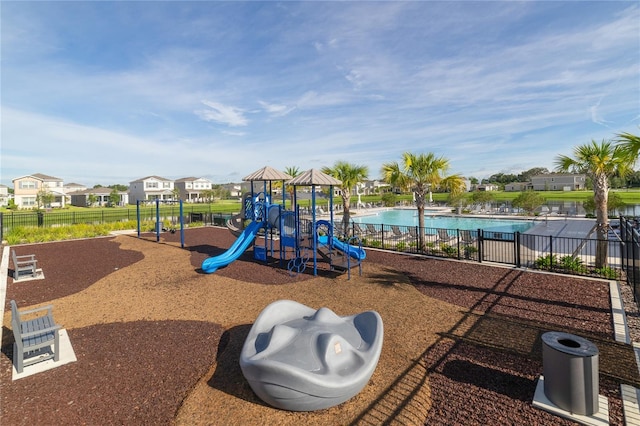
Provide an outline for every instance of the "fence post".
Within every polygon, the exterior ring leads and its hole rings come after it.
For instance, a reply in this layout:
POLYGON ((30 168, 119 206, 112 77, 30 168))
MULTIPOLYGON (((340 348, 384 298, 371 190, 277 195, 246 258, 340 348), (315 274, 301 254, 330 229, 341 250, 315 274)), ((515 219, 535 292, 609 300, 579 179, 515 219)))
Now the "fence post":
POLYGON ((515 247, 515 253, 514 251, 515 261, 516 267, 520 268, 521 267, 521 263, 520 254, 521 256, 520 249, 520 232, 516 230, 515 235, 514 241, 515 247))
POLYGON ((549 256, 549 260, 550 270, 552 270, 554 269, 554 265, 553 246, 553 236, 550 235, 549 238, 550 240, 549 245, 549 249, 550 253, 549 256))
POLYGON ((4 223, 3 221, 4 215, 1 211, 0 214, 0 242, 4 241, 3 233, 4 229, 4 223))
POLYGON ((478 263, 482 263, 484 255, 484 238, 483 231, 482 229, 478 229, 478 263))

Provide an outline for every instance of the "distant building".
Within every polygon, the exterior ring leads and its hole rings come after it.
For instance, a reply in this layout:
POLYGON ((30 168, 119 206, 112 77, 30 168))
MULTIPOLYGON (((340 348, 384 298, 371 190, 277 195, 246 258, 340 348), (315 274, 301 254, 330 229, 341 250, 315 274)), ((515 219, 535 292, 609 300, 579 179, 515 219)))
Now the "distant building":
POLYGON ((0 184, 0 207, 5 207, 8 205, 9 197, 9 191, 8 193, 9 188, 5 185, 0 184))
POLYGON ((531 178, 531 188, 538 191, 557 190, 565 191, 582 190, 586 189, 586 174, 559 174, 545 174, 533 176, 531 178))
POLYGON ((174 191, 174 181, 158 176, 148 176, 134 181, 130 182, 128 192, 129 203, 135 204, 139 201, 153 201, 157 199, 162 200, 172 200, 175 198, 174 191))
POLYGON ((70 194, 77 191, 83 191, 87 189, 86 185, 83 185, 75 183, 71 183, 67 184, 64 184, 63 190, 64 189, 65 194, 70 194))
POLYGON ((505 192, 518 192, 525 191, 529 189, 531 189, 531 183, 529 182, 511 182, 513 183, 506 184, 504 188, 505 192))
MULTIPOLYGON (((111 201, 110 197, 113 190, 112 188, 104 187, 97 187, 73 192, 69 194, 72 205, 81 207, 100 206, 109 206, 111 201)), ((119 199, 117 206, 123 206, 128 204, 128 193, 124 192, 118 191, 119 199)))
MULTIPOLYGON (((249 192, 251 189, 251 182, 244 182, 240 184, 236 183, 229 183, 221 185, 223 189, 229 191, 230 197, 241 197, 244 192, 249 192)), ((254 182, 254 192, 259 192, 262 190, 261 183, 254 182)))
POLYGON ((479 191, 495 191, 499 190, 499 186, 494 184, 481 184, 476 186, 476 190, 479 191))
POLYGON ((203 192, 212 190, 212 182, 206 178, 186 177, 174 181, 174 188, 179 191, 179 198, 186 202, 204 202, 203 192))
POLYGON ((19 177, 12 180, 14 187, 14 198, 16 206, 20 209, 30 209, 38 207, 37 199, 39 192, 44 191, 53 195, 53 201, 48 205, 42 207, 64 207, 66 202, 66 196, 62 179, 38 173, 19 177))

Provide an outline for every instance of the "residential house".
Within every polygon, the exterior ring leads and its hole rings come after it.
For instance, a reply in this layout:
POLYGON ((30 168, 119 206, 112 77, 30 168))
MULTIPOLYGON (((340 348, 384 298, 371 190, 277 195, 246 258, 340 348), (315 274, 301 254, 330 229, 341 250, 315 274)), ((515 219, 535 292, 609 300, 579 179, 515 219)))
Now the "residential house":
POLYGON ((9 191, 8 193, 9 188, 5 185, 0 184, 0 207, 5 207, 8 205, 9 199, 9 191))
POLYGON ((28 175, 16 178, 12 180, 14 187, 14 198, 16 206, 20 209, 30 209, 39 207, 37 198, 40 193, 47 193, 53 195, 53 201, 47 205, 42 207, 64 207, 66 202, 66 196, 62 179, 38 173, 32 175, 28 175))
POLYGON ((128 202, 135 205, 139 201, 143 202, 148 201, 152 201, 157 199, 162 200, 173 200, 176 198, 174 192, 174 181, 158 176, 148 176, 131 182, 129 183, 128 196, 128 202))
POLYGON ((526 191, 526 190, 531 188, 531 183, 529 182, 511 182, 513 183, 506 184, 505 187, 505 192, 517 192, 526 191))
MULTIPOLYGON (((112 188, 104 187, 98 187, 96 188, 87 189, 79 191, 75 191, 69 194, 71 200, 71 204, 75 206, 85 207, 94 206, 111 206, 111 194, 113 190, 112 188)), ((128 193, 126 192, 118 191, 119 199, 117 206, 123 206, 128 204, 128 193)))
POLYGON ((533 176, 531 178, 531 186, 533 190, 541 191, 552 190, 560 190, 564 191, 583 190, 586 188, 586 174, 570 174, 552 173, 550 174, 545 174, 533 176))
POLYGON ((499 186, 494 184, 481 184, 476 186, 476 190, 479 191, 495 191, 499 190, 499 186))
MULTIPOLYGON (((229 191, 230 197, 241 197, 244 192, 249 192, 251 189, 251 182, 244 182, 240 184, 236 183, 230 183, 221 185, 224 189, 229 191)), ((262 189, 262 182, 254 182, 254 192, 260 192, 262 189)))
POLYGON ((65 184, 63 188, 65 193, 69 195, 74 192, 79 191, 83 191, 87 189, 87 187, 88 186, 75 183, 68 183, 70 184, 65 184))
POLYGON ((174 188, 179 191, 179 198, 186 202, 205 202, 204 191, 211 191, 213 185, 211 181, 205 178, 187 177, 174 181, 174 188))

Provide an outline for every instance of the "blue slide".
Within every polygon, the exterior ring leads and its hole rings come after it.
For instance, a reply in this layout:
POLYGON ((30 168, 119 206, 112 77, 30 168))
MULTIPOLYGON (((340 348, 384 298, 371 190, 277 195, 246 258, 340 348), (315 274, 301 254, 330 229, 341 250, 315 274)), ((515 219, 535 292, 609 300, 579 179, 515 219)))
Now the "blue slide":
MULTIPOLYGON (((358 247, 350 245, 346 243, 341 241, 335 237, 332 238, 333 246, 338 250, 347 253, 351 257, 360 260, 364 260, 366 257, 366 252, 362 249, 358 247)), ((327 236, 318 236, 318 243, 326 245, 328 240, 327 236)))
POLYGON ((227 265, 239 258, 242 254, 252 243, 256 237, 258 232, 265 224, 261 222, 253 221, 245 228, 238 238, 229 249, 220 255, 208 258, 203 261, 201 269, 206 273, 213 273, 219 268, 227 265))

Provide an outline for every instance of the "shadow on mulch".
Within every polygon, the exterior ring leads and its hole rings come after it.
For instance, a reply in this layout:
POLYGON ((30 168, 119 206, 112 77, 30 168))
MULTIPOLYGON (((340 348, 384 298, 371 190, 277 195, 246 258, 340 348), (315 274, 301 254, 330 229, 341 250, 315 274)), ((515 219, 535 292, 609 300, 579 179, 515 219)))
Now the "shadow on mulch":
POLYGON ((3 376, 0 382, 0 392, 3 396, 0 416, 4 424, 25 424, 24 413, 29 413, 28 424, 167 424, 168 419, 173 419, 184 398, 211 366, 223 329, 220 325, 206 322, 169 320, 165 321, 140 321, 125 323, 100 324, 68 331, 78 361, 50 370, 45 374, 28 377, 12 382, 10 376, 10 359, 3 356, 0 363, 3 376))
POLYGON ((114 241, 114 237, 99 238, 26 245, 12 246, 18 255, 35 254, 39 266, 44 272, 46 279, 21 282, 9 282, 7 288, 7 295, 4 309, 8 309, 9 300, 16 300, 18 306, 28 306, 56 299, 80 292, 115 271, 131 265, 143 259, 145 255, 136 251, 120 249, 120 244, 114 241))
POLYGON ((229 395, 260 405, 268 406, 255 395, 242 373, 239 362, 241 350, 252 325, 248 324, 233 327, 225 331, 221 337, 218 346, 217 358, 215 371, 212 376, 207 382, 210 387, 217 389, 229 395))

